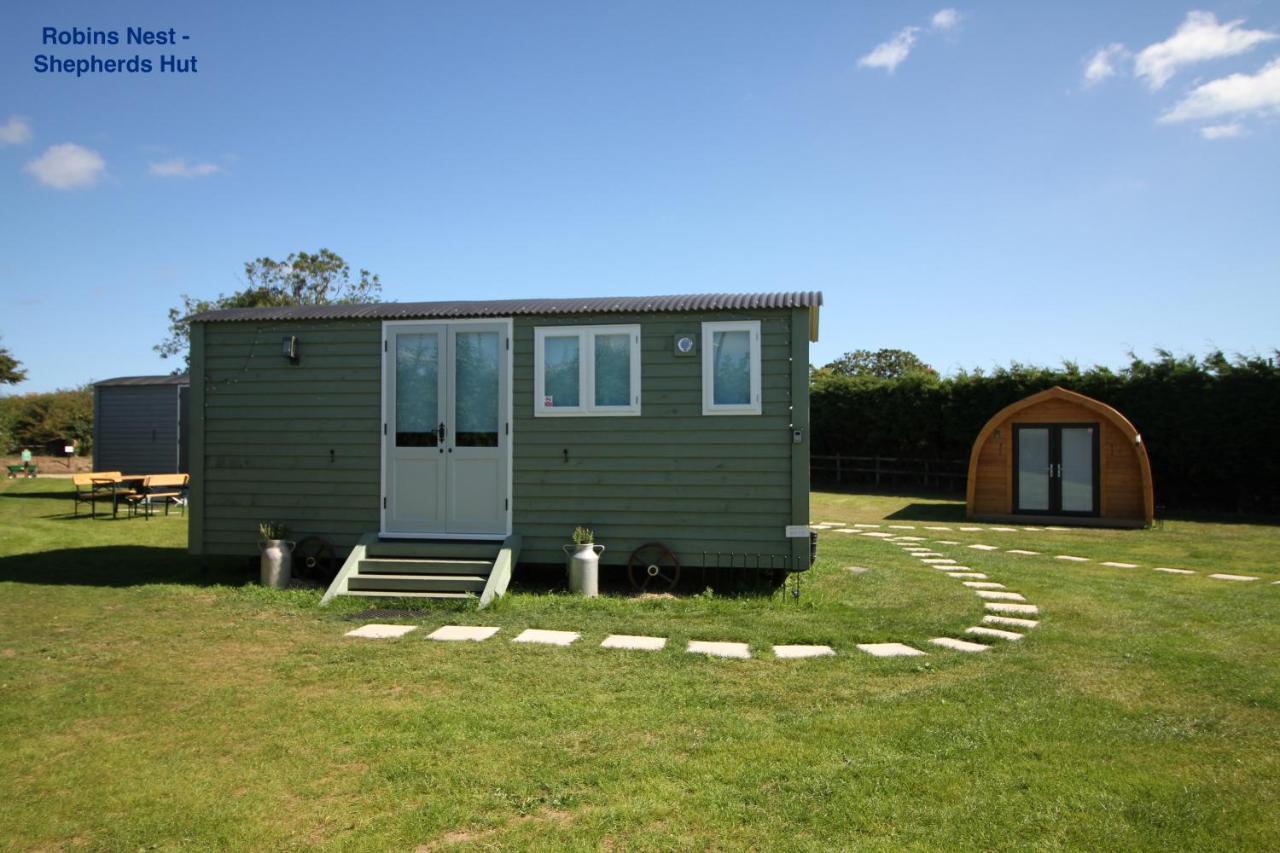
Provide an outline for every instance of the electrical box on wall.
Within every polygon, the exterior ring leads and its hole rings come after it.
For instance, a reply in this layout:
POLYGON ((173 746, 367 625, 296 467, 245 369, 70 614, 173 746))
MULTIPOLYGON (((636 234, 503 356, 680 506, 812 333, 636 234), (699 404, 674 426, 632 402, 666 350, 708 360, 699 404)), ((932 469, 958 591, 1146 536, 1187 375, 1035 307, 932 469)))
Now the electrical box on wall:
POLYGON ((674 341, 674 354, 677 356, 691 356, 697 354, 697 335, 693 333, 676 334, 674 341))

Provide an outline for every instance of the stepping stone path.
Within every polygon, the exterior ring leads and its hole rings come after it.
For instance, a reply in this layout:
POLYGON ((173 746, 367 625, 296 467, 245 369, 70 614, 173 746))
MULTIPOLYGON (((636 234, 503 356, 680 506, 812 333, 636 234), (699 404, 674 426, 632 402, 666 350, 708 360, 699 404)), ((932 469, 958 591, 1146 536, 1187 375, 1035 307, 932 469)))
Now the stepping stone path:
POLYGON ((935 569, 946 572, 952 572, 971 571, 971 567, 961 565, 949 564, 943 564, 931 566, 935 569))
POLYGON ((824 645, 773 645, 773 650, 775 657, 781 659, 795 659, 835 655, 834 651, 830 646, 824 645))
POLYGON ((934 540, 937 544, 948 545, 956 545, 963 544, 958 541, 950 540, 934 540))
POLYGON ((934 557, 921 557, 921 563, 922 562, 928 565, 935 565, 954 564, 958 561, 950 558, 934 557))
POLYGON ((1040 613, 1037 605, 1002 602, 985 602, 984 607, 991 612, 1005 614, 1025 614, 1034 615, 1040 613))
POLYGON ((983 622, 989 624, 994 624, 1028 628, 1038 627, 1039 621, 1022 618, 992 615, 988 614, 983 617, 983 622))
POLYGON ((1195 571, 1177 568, 1158 567, 1153 570, 1155 571, 1165 573, 1186 575, 1195 574, 1195 571))
POLYGON ((953 528, 944 526, 926 526, 925 529, 935 531, 949 531, 953 528))
POLYGON ((640 650, 649 651, 658 651, 665 647, 667 639, 663 637, 657 637, 638 635, 616 635, 610 635, 599 645, 603 648, 640 650))
POLYGON ((894 525, 890 524, 892 525, 888 525, 889 529, 899 529, 912 530, 916 529, 914 525, 894 525))
POLYGON ((1014 549, 1010 549, 1006 552, 1010 554, 1025 555, 1037 555, 1041 552, 1039 552, 1028 550, 1014 549))
POLYGON ((1089 562, 1088 558, 1078 557, 1080 556, 1062 555, 1056 555, 1055 559, 1066 561, 1079 562, 1089 562))
POLYGON ((696 641, 690 640, 687 647, 688 652, 723 658, 748 659, 751 657, 748 643, 734 642, 696 641))
POLYGON ((864 652, 877 657, 914 656, 922 656, 927 653, 904 644, 893 642, 877 643, 857 644, 857 648, 864 652))
POLYGON ((974 589, 1006 589, 1005 585, 997 582, 983 581, 964 581, 963 586, 974 589))
POLYGON ((1017 528, 1007 527, 990 527, 989 530, 1001 532, 1018 532, 1017 528))
POLYGON ((1139 567, 1135 564, 1122 562, 1104 562, 1100 564, 1108 567, 1129 569, 1139 567))
POLYGON ((576 632, 551 630, 527 629, 513 639, 513 642, 543 644, 561 646, 567 646, 579 639, 580 634, 576 632))
POLYGON ((971 642, 947 637, 942 637, 929 640, 932 644, 957 651, 972 653, 987 651, 990 647, 984 644, 971 642))
POLYGON ((951 572, 948 576, 954 578, 984 579, 988 576, 983 573, 973 572, 951 572))
POLYGON ((965 527, 963 526, 958 529, 963 532, 979 532, 985 529, 981 527, 969 526, 965 527))
POLYGON ((967 547, 975 550, 988 551, 994 551, 999 550, 997 546, 994 546, 982 544, 972 544, 967 547))
POLYGON ((427 636, 430 639, 440 641, 473 641, 478 642, 490 638, 501 629, 497 627, 461 626, 450 625, 441 627, 427 636))
POLYGON ((867 567, 853 566, 847 566, 845 570, 853 574, 862 574, 871 570, 867 567))
POLYGON ((861 535, 869 537, 882 538, 889 538, 893 536, 892 534, 876 531, 864 531, 861 535))
POLYGON ((1258 578, 1254 576, 1248 576, 1222 573, 1210 574, 1209 578, 1224 580, 1244 582, 1257 580, 1258 578))
POLYGON ((1021 602, 1026 600, 1024 596, 1016 592, 992 590, 976 590, 975 593, 979 598, 986 600, 994 600, 1017 601, 1021 602))
POLYGON ((899 536, 895 537, 897 541, 904 542, 920 542, 925 541, 925 537, 913 536, 899 536))
POLYGON ((860 523, 855 523, 853 526, 857 528, 878 528, 882 525, 878 524, 860 523))
POLYGON ((1015 641, 1023 639, 1024 635, 1011 631, 980 626, 974 626, 965 630, 967 634, 997 638, 1015 641))
POLYGON ((401 637, 416 630, 418 626, 406 625, 376 624, 368 624, 347 632, 344 636, 371 639, 385 639, 401 637))

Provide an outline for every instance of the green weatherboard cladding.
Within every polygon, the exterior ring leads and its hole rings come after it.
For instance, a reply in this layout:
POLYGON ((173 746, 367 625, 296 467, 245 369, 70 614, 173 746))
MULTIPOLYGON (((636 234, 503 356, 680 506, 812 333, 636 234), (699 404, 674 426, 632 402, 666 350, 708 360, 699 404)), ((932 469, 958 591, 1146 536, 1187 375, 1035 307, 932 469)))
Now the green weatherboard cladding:
MULTIPOLYGON (((736 311, 587 315, 515 316, 513 331, 513 531, 523 537, 521 561, 559 563, 575 526, 586 525, 607 548, 602 562, 622 564, 634 547, 653 540, 667 543, 687 566, 721 562, 789 557, 804 567, 808 539, 785 537, 785 527, 808 523, 808 308, 736 311), (639 324, 641 329, 642 415, 610 417, 533 417, 535 327, 639 324), (678 355, 673 343, 680 335, 700 335, 702 321, 760 320, 762 415, 703 416, 701 358, 678 355)), ((192 338, 192 516, 190 546, 195 553, 255 553, 258 522, 287 521, 294 539, 313 534, 326 537, 345 553, 362 534, 378 530, 380 502, 382 323, 375 319, 194 323, 192 338), (301 359, 293 366, 279 354, 282 336, 297 335, 301 359)))

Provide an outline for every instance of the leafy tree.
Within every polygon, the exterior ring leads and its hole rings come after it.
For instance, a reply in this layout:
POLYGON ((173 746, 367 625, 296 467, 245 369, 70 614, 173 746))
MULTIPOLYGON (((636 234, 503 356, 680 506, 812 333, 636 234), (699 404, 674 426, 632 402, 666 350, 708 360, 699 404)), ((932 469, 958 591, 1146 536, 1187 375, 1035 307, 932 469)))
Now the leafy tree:
POLYGON ((361 268, 354 279, 349 265, 342 257, 327 249, 322 248, 314 254, 305 252, 292 253, 282 262, 264 256, 244 265, 246 288, 214 299, 202 299, 182 294, 182 304, 169 310, 170 329, 167 337, 153 348, 164 358, 181 356, 185 364, 174 372, 184 372, 189 362, 189 316, 206 311, 230 308, 362 303, 377 302, 381 295, 381 283, 378 275, 361 268))
POLYGON ((817 372, 838 376, 863 376, 884 379, 895 379, 911 376, 937 377, 937 371, 909 350, 887 348, 874 351, 861 349, 849 352, 829 363, 817 372))
POLYGON ((7 397, 0 400, 0 433, 8 450, 18 446, 41 448, 55 441, 72 440, 82 452, 92 447, 93 425, 93 391, 91 385, 79 388, 45 392, 37 392, 7 397))
POLYGON ((18 360, 14 358, 6 347, 0 346, 0 384, 16 384, 23 381, 26 377, 27 373, 18 360))

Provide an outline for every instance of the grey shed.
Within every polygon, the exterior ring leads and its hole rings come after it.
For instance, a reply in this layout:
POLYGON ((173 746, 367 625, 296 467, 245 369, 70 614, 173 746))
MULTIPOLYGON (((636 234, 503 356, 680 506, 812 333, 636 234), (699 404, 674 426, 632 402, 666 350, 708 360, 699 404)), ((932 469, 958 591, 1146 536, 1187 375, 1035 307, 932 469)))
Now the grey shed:
POLYGON ((186 374, 176 375, 119 377, 94 383, 94 427, 93 468, 98 471, 119 471, 128 474, 186 473, 189 378, 186 374))

